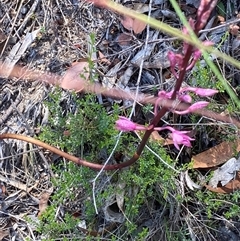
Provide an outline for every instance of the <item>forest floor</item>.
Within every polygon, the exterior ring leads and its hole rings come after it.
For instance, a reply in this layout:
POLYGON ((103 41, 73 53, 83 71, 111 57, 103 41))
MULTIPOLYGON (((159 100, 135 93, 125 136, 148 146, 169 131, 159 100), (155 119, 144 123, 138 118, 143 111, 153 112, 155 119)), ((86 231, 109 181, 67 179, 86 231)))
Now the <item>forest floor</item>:
MULTIPOLYGON (((147 194, 145 201, 139 201, 138 214, 128 216, 127 211, 131 213, 128 203, 135 193, 141 193, 141 187, 133 186, 127 190, 128 183, 118 181, 119 188, 130 195, 107 199, 101 204, 97 202, 101 214, 88 214, 89 205, 94 213, 94 201, 91 196, 91 178, 97 175, 97 172, 90 173, 75 166, 68 167, 67 160, 44 149, 23 141, 12 139, 0 140, 0 240, 164 240, 197 240, 240 241, 240 213, 239 202, 240 176, 237 168, 235 175, 225 188, 220 184, 214 188, 192 189, 192 179, 200 184, 199 177, 206 175, 235 155, 234 151, 240 151, 239 137, 236 130, 231 124, 220 123, 210 118, 168 115, 163 118, 163 123, 178 124, 181 128, 193 122, 199 124, 187 126, 188 130, 193 130, 195 141, 192 149, 187 148, 178 153, 167 135, 160 137, 158 133, 151 139, 157 143, 164 143, 164 149, 171 160, 179 160, 175 168, 179 168, 181 174, 175 176, 170 186, 179 183, 168 196, 164 184, 158 182, 152 184, 152 194, 147 194), (194 172, 188 173, 181 168, 193 159, 195 160, 194 172), (60 181, 64 170, 74 177, 64 177, 68 187, 60 195, 64 181, 60 181), (213 164, 202 170, 202 160, 207 158, 213 164), (84 173, 77 179, 77 168, 84 173), (137 226, 131 231, 129 225, 134 222, 137 226), (229 141, 234 144, 234 149, 229 150, 229 141), (124 204, 118 200, 124 198, 124 204), (73 217, 77 225, 71 222, 73 217), (177 200, 182 196, 181 203, 177 200), (89 177, 87 181, 80 180, 89 177), (95 220, 89 222, 90 217, 95 220), (48 214, 44 216, 46 209, 48 214)), ((28 0, 14 1, 1 0, 0 5, 0 61, 13 65, 17 65, 38 71, 40 76, 47 72, 62 76, 79 63, 86 63, 91 58, 98 77, 93 80, 108 88, 115 88, 117 84, 127 92, 139 90, 143 94, 156 96, 159 89, 171 90, 175 82, 170 72, 170 65, 167 55, 169 50, 180 51, 181 41, 158 30, 153 29, 138 21, 130 19, 106 9, 96 7, 89 2, 74 0, 28 0)), ((68 130, 63 126, 62 136, 58 141, 50 132, 56 133, 58 127, 52 127, 62 113, 65 124, 72 121, 64 119, 69 113, 73 113, 77 105, 88 111, 86 125, 91 125, 90 118, 105 117, 97 105, 93 107, 95 112, 90 114, 91 100, 105 109, 108 115, 113 115, 117 105, 121 113, 129 113, 133 105, 131 101, 122 101, 99 95, 89 101, 83 93, 77 93, 77 98, 69 92, 39 81, 30 81, 25 78, 9 78, 5 76, 0 79, 0 133, 14 133, 38 138, 43 133, 45 139, 62 150, 81 155, 91 157, 89 143, 96 141, 93 134, 85 137, 84 152, 74 148, 72 142, 67 143, 68 130), (54 108, 54 101, 59 104, 54 108), (87 105, 79 101, 86 101, 87 105)), ((210 21, 200 35, 202 41, 207 39, 213 41, 220 51, 239 59, 240 10, 235 1, 225 5, 219 1, 218 8, 212 13, 210 21)), ((239 120, 240 114, 209 68, 200 63, 198 68, 187 74, 184 84, 222 90, 215 99, 209 98, 214 110, 224 115, 230 115, 239 120)), ((121 1, 124 6, 146 14, 151 10, 151 16, 181 30, 182 25, 168 0, 155 0, 148 2, 139 1, 121 1)), ((239 70, 225 62, 215 58, 215 62, 233 90, 239 96, 240 77, 239 70)), ((144 106, 138 103, 135 108, 134 120, 138 120, 140 124, 149 123, 154 114, 148 105, 144 106)), ((198 1, 188 1, 180 0, 179 4, 186 17, 195 19, 198 1)), ((97 185, 99 196, 106 182, 115 182, 110 174, 104 174, 97 185)), ((109 152, 102 148, 100 153, 94 154, 103 160, 107 159, 109 152)), ((117 153, 114 159, 123 159, 130 148, 117 153)))

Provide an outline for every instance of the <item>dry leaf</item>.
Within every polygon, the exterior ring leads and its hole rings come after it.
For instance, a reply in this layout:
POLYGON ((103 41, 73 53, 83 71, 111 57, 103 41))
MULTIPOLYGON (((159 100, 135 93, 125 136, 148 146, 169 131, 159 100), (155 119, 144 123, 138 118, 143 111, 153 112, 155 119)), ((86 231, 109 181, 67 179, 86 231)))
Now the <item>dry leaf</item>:
POLYGON ((71 135, 71 132, 69 130, 65 130, 64 132, 63 130, 63 135, 67 137, 71 135))
POLYGON ((218 21, 222 24, 226 23, 225 22, 225 18, 222 16, 218 15, 218 21))
POLYGON ((32 32, 28 32, 22 41, 17 42, 12 48, 10 52, 4 61, 4 64, 8 65, 7 74, 5 77, 9 77, 11 72, 18 61, 23 55, 26 51, 29 46, 30 46, 37 36, 40 31, 40 29, 38 29, 32 32))
POLYGON ((39 211, 38 216, 39 216, 45 211, 48 206, 48 201, 50 196, 52 192, 51 188, 49 191, 43 192, 40 198, 39 205, 39 211))
MULTIPOLYGON (((126 3, 125 5, 126 7, 131 9, 139 13, 143 13, 148 12, 150 8, 149 5, 149 4, 140 3, 134 2, 129 2, 129 4, 126 3)), ((158 9, 156 8, 151 6, 151 9, 152 11, 158 9)))
POLYGON ((123 16, 120 21, 121 21, 122 25, 127 29, 131 31, 132 30, 133 22, 133 18, 132 18, 128 16, 123 16))
POLYGON ((104 87, 108 89, 112 89, 115 85, 117 77, 117 74, 122 64, 123 63, 119 62, 110 69, 103 78, 102 83, 103 87, 104 87))
POLYGON ((143 22, 136 19, 135 20, 134 18, 133 23, 132 29, 135 34, 139 34, 140 33, 146 28, 147 24, 143 22))
MULTIPOLYGON (((140 67, 142 61, 148 59, 151 55, 154 50, 155 46, 156 46, 156 42, 154 42, 152 43, 147 45, 147 47, 142 49, 136 53, 136 55, 132 58, 130 63, 136 66, 140 67)), ((158 39, 159 33, 159 31, 149 31, 149 39, 151 39, 151 41, 158 39)))
POLYGON ((219 182, 221 182, 221 185, 224 186, 228 183, 235 177, 236 173, 236 171, 239 171, 240 169, 240 159, 237 160, 236 158, 232 158, 229 160, 223 165, 214 171, 213 176, 209 181, 209 185, 213 187, 214 188, 216 188, 219 182))
POLYGON ((117 189, 116 192, 116 201, 118 206, 121 211, 125 210, 124 209, 124 202, 125 188, 126 184, 125 182, 121 180, 121 177, 119 181, 117 184, 116 189, 117 189))
POLYGON ((177 18, 177 16, 175 12, 168 10, 161 10, 161 14, 162 13, 164 17, 174 20, 178 19, 177 18))
MULTIPOLYGON (((170 62, 167 56, 168 56, 168 51, 169 51, 165 44, 164 43, 160 46, 164 48, 164 50, 157 52, 159 53, 155 53, 148 59, 148 63, 147 61, 144 61, 143 66, 148 69, 150 68, 165 69, 170 67, 170 62)), ((166 74, 168 73, 167 71, 166 74)))
POLYGON ((123 18, 121 20, 122 25, 127 29, 131 31, 131 30, 136 34, 138 34, 142 32, 145 28, 147 24, 142 21, 135 19, 132 18, 128 16, 123 16, 123 18))
POLYGON ((105 63, 109 65, 112 63, 108 60, 107 59, 101 51, 98 51, 100 62, 105 63))
POLYGON ((185 171, 184 174, 184 178, 187 186, 192 190, 196 189, 200 189, 203 187, 199 185, 195 183, 194 183, 188 174, 188 171, 185 171))
POLYGON ((87 80, 88 80, 89 76, 89 65, 87 61, 83 61, 81 62, 74 63, 71 65, 73 66, 68 69, 63 77, 62 81, 60 86, 65 89, 78 91, 82 91, 84 89, 84 85, 87 80))
POLYGON ((174 144, 173 140, 172 140, 168 138, 164 139, 165 138, 161 137, 158 131, 153 131, 150 136, 150 140, 155 141, 163 145, 164 146, 168 145, 172 145, 174 144))
POLYGON ((3 50, 7 40, 7 36, 0 30, 0 52, 1 54, 3 50))
POLYGON ((236 174, 236 175, 235 179, 231 181, 224 186, 222 187, 218 187, 214 188, 209 185, 205 185, 205 187, 209 190, 213 192, 225 194, 234 192, 235 191, 240 190, 240 173, 239 170, 236 174))
POLYGON ((125 47, 130 45, 132 40, 132 36, 128 34, 122 33, 121 34, 120 33, 116 39, 117 43, 122 47, 125 47))
POLYGON ((87 227, 86 222, 85 220, 80 220, 77 225, 79 227, 82 229, 85 229, 86 231, 87 227))
MULTIPOLYGON (((132 29, 134 33, 137 34, 141 33, 145 28, 147 24, 143 22, 136 19, 132 18, 128 16, 123 16, 123 19, 121 21, 122 25, 127 29, 131 31, 132 29)), ((132 9, 139 13, 149 12, 149 4, 137 3, 133 3, 133 7, 132 9)), ((152 7, 151 9, 153 10, 157 9, 152 7)), ((132 3, 131 4, 132 6, 132 3)))
POLYGON ((108 197, 104 205, 103 209, 104 217, 107 222, 114 222, 123 223, 125 219, 125 218, 121 211, 120 213, 119 211, 112 208, 116 203, 116 200, 115 195, 111 195, 113 196, 108 196, 108 197))
POLYGON ((193 164, 193 168, 205 168, 214 167, 224 163, 225 162, 233 156, 234 156, 236 150, 238 153, 240 150, 240 140, 235 140, 237 141, 229 142, 223 142, 220 144, 211 148, 210 149, 192 157, 193 164))
MULTIPOLYGON (((238 25, 234 24, 233 24, 229 26, 229 30, 232 35, 236 36, 236 37, 238 40, 239 42, 239 36, 238 38, 239 33, 239 29, 240 29, 238 25)), ((234 40, 232 44, 232 49, 234 49, 234 46, 233 48, 234 44, 234 40)))
POLYGON ((5 195, 6 193, 6 188, 4 184, 2 182, 0 185, 0 194, 1 194, 5 195))
POLYGON ((235 57, 239 57, 240 53, 240 36, 237 36, 237 38, 236 36, 232 42, 232 51, 235 57))
POLYGON ((128 84, 134 72, 133 71, 133 66, 130 65, 120 77, 119 76, 118 84, 120 84, 124 86, 128 86, 128 84))
POLYGON ((5 229, 7 230, 0 230, 0 240, 2 240, 7 236, 9 235, 9 229, 5 229))

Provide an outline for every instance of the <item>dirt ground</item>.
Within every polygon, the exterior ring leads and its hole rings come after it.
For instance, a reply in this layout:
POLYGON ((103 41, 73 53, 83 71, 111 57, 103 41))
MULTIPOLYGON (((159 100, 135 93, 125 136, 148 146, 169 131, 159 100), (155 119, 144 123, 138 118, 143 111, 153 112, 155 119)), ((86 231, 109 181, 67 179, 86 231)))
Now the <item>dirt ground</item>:
MULTIPOLYGON (((75 0, 0 0, 0 60, 8 63, 15 64, 44 72, 56 73, 61 76, 76 62, 84 60, 89 56, 90 52, 94 52, 94 58, 98 60, 96 66, 100 75, 100 81, 103 85, 113 87, 129 70, 131 77, 126 84, 128 90, 135 90, 140 68, 140 60, 143 56, 142 50, 147 36, 146 28, 137 34, 124 28, 123 17, 106 9, 94 7, 91 3, 75 0), (103 76, 115 76, 106 80, 103 76), (95 39, 93 44, 91 37, 93 33, 95 39)), ((41 240, 32 233, 34 229, 25 222, 26 215, 31 220, 36 221, 39 211, 39 203, 44 203, 44 198, 53 191, 51 181, 51 171, 49 165, 49 153, 25 142, 9 139, 0 142, 0 240, 41 240)), ((0 79, 0 133, 12 133, 33 136, 38 133, 40 126, 46 125, 46 120, 49 114, 44 104, 49 94, 57 88, 40 82, 5 77, 0 79)), ((150 94, 155 94, 155 88, 163 87, 167 89, 174 83, 169 71, 169 62, 167 58, 167 51, 178 45, 176 39, 151 28, 148 32, 149 44, 149 52, 144 61, 139 85, 140 91, 150 94)), ((168 2, 155 0, 152 4, 152 16, 180 29, 181 23, 168 2)), ((226 77, 233 76, 231 84, 234 88, 240 84, 239 75, 236 70, 227 66, 225 70, 226 77)), ((179 1, 187 17, 194 17, 197 9, 191 5, 186 5, 186 1, 179 1)), ((235 56, 239 56, 237 49, 229 49, 235 38, 229 37, 223 47, 226 53, 235 52, 235 56)), ((220 42, 226 30, 221 28, 218 32, 211 32, 208 37, 220 42)), ((230 230, 221 230, 226 235, 231 232, 232 238, 227 240, 240 240, 240 234, 237 235, 230 230)), ((124 1, 123 4, 133 9, 137 3, 124 1)), ((227 18, 232 21, 237 20, 235 13, 227 18)), ((112 105, 108 98, 102 100, 105 105, 112 105)), ((150 9, 141 7, 141 11, 147 13, 150 9)), ((219 26, 219 22, 214 22, 213 27, 219 26)))

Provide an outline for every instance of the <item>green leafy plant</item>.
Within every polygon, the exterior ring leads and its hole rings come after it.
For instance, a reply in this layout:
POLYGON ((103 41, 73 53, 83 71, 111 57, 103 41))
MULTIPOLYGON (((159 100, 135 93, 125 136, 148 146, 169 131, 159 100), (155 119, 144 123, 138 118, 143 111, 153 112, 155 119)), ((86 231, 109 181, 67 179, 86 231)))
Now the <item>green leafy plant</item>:
MULTIPOLYGON (((105 153, 103 157, 106 157, 114 144, 117 132, 112 128, 117 111, 116 109, 110 118, 102 105, 97 104, 93 95, 87 95, 83 98, 79 98, 75 93, 70 94, 73 106, 72 113, 66 113, 67 109, 62 90, 58 89, 49 96, 49 100, 45 102, 50 112, 49 125, 43 128, 40 139, 76 155, 83 155, 88 156, 89 160, 102 160, 99 156, 99 150, 105 153)), ((51 199, 51 204, 41 217, 41 221, 38 230, 48 236, 48 239, 60 237, 68 232, 75 232, 79 234, 76 227, 80 220, 74 218, 73 214, 66 212, 62 220, 56 220, 56 216, 59 208, 64 208, 67 202, 73 202, 76 198, 76 193, 83 191, 82 199, 84 200, 84 208, 86 210, 84 219, 90 224, 96 214, 91 200, 88 201, 88 197, 91 196, 92 186, 90 180, 97 174, 92 170, 82 166, 76 167, 74 163, 61 164, 52 167, 55 175, 52 181, 55 191, 51 199)))
MULTIPOLYGON (((75 107, 73 113, 66 113, 67 109, 65 105, 66 97, 60 89, 57 89, 49 98, 46 102, 50 112, 49 125, 43 128, 40 139, 48 143, 58 146, 68 152, 78 155, 84 154, 91 160, 100 160, 99 155, 99 151, 104 150, 106 159, 115 143, 117 132, 113 127, 115 121, 119 113, 115 107, 112 115, 108 115, 102 105, 96 103, 94 96, 90 95, 79 99, 77 95, 73 93, 71 95, 71 100, 75 107)), ((123 180, 127 191, 124 197, 125 203, 123 212, 127 219, 122 226, 122 230, 128 230, 127 234, 138 240, 143 240, 149 234, 146 228, 137 231, 137 227, 136 222, 144 205, 151 200, 158 185, 160 185, 161 192, 155 198, 161 205, 165 205, 170 194, 174 195, 176 188, 175 178, 178 174, 171 169, 166 169, 164 164, 155 156, 150 151, 146 150, 140 158, 138 164, 111 177, 110 184, 105 187, 103 192, 98 193, 96 203, 99 208, 109 196, 117 194, 115 187, 117 180, 123 180), (132 196, 132 189, 138 190, 135 196, 132 196)), ((52 181, 55 188, 54 194, 51 198, 51 204, 41 217, 41 221, 39 227, 39 232, 46 234, 53 239, 58 236, 63 236, 69 230, 76 229, 77 224, 77 220, 69 214, 61 220, 58 220, 58 227, 53 227, 56 223, 56 214, 60 206, 64 208, 67 202, 75 202, 77 190, 82 190, 83 209, 85 210, 83 216, 89 226, 94 225, 93 221, 95 215, 95 211, 91 197, 92 195, 92 188, 91 181, 97 173, 86 167, 77 167, 72 162, 65 165, 54 165, 53 169, 55 176, 52 181)), ((136 138, 128 133, 124 133, 121 138, 120 143, 115 151, 127 156, 134 151, 136 143, 136 138)), ((170 165, 174 165, 171 159, 167 154, 166 151, 156 143, 151 143, 152 151, 156 152, 164 160, 170 165)))
POLYGON ((216 89, 220 91, 218 92, 224 92, 224 87, 221 83, 220 81, 216 80, 214 73, 213 73, 209 67, 209 66, 202 67, 200 63, 201 62, 197 62, 195 66, 195 70, 192 73, 193 77, 191 83, 194 86, 205 88, 216 89))
MULTIPOLYGON (((108 151, 111 149, 115 142, 115 138, 117 134, 117 131, 113 129, 114 121, 117 115, 117 109, 115 107, 111 119, 102 105, 96 103, 96 97, 92 95, 86 95, 84 98, 78 99, 76 95, 72 94, 73 101, 75 106, 72 113, 64 113, 67 107, 67 103, 61 98, 62 91, 60 89, 50 96, 50 100, 48 103, 48 107, 52 115, 51 119, 48 126, 46 126, 40 136, 40 139, 59 147, 62 149, 66 149, 70 152, 80 156, 87 153, 95 153, 104 148, 108 151)), ((95 159, 98 156, 91 156, 95 159)))

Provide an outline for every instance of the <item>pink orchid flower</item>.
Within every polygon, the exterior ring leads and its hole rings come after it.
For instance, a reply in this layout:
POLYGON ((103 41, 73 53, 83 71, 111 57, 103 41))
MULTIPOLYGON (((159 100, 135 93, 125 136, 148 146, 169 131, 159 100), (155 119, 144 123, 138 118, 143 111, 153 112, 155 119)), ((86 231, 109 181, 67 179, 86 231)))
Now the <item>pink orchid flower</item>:
POLYGON ((157 111, 159 102, 163 99, 171 99, 171 98, 173 91, 167 92, 163 90, 158 92, 158 97, 155 103, 154 109, 154 113, 155 117, 157 115, 157 111))
POLYGON ((147 127, 140 125, 137 124, 133 122, 127 118, 122 116, 121 115, 117 121, 116 120, 115 127, 116 129, 122 131, 126 132, 128 131, 143 130, 147 130, 147 127))
POLYGON ((194 140, 194 139, 189 137, 189 136, 185 134, 189 132, 185 131, 178 131, 176 130, 172 132, 171 136, 173 140, 174 144, 174 145, 178 150, 180 149, 179 146, 181 144, 188 147, 191 147, 191 142, 189 142, 194 140))
POLYGON ((175 69, 176 65, 178 68, 179 69, 181 69, 183 61, 183 55, 179 54, 175 54, 174 52, 170 51, 168 53, 168 58, 170 62, 170 67, 172 74, 176 77, 174 78, 178 78, 178 75, 175 69))
MULTIPOLYGON (((218 93, 218 91, 213 89, 198 88, 192 87, 185 87, 180 89, 177 95, 178 99, 187 103, 191 103, 192 101, 192 97, 184 92, 193 92, 198 95, 202 97, 208 97, 213 95, 217 93, 218 93)), ((158 97, 161 99, 171 99, 171 98, 173 91, 167 92, 163 90, 162 90, 158 92, 158 97)))
MULTIPOLYGON (((213 89, 209 89, 190 87, 184 87, 186 88, 181 88, 177 94, 177 99, 186 103, 191 103, 192 101, 192 97, 188 94, 185 92, 193 92, 198 95, 202 97, 206 97, 211 96, 217 93, 218 93, 218 91, 213 89)), ((192 105, 187 109, 183 111, 174 111, 175 113, 180 114, 186 114, 194 111, 195 110, 203 108, 207 106, 208 104, 208 102, 204 101, 199 101, 192 105)), ((171 98, 173 91, 167 92, 163 90, 158 92, 158 97, 155 104, 154 110, 154 114, 156 115, 159 101, 163 99, 171 99, 171 98)))
POLYGON ((183 88, 179 91, 182 92, 186 92, 188 91, 193 92, 198 95, 202 97, 206 97, 211 96, 217 93, 218 93, 218 91, 213 89, 198 88, 190 87, 185 87, 187 88, 183 88))
MULTIPOLYGON (((193 68, 196 63, 200 58, 202 54, 201 51, 202 50, 196 49, 193 54, 193 58, 192 60, 186 69, 187 70, 189 70, 193 68)), ((206 46, 210 46, 214 45, 214 43, 210 41, 203 41, 205 42, 201 42, 206 46)))
POLYGON ((164 99, 171 99, 171 98, 173 91, 167 92, 163 90, 158 92, 158 97, 164 99))
POLYGON ((181 144, 188 147, 191 147, 191 142, 189 142, 194 140, 194 139, 189 137, 189 136, 185 134, 189 132, 185 131, 180 131, 174 130, 173 132, 172 130, 171 136, 173 140, 174 144, 174 145, 178 150, 180 149, 179 146, 181 144))
MULTIPOLYGON (((191 28, 194 29, 195 22, 194 21, 191 17, 188 22, 191 28)), ((188 31, 186 27, 183 27, 182 31, 185 35, 189 35, 188 31)))
MULTIPOLYGON (((178 150, 180 149, 179 146, 181 144, 186 146, 191 147, 191 142, 189 142, 195 140, 191 138, 187 135, 188 131, 179 131, 174 129, 174 128, 168 126, 164 127, 157 127, 153 130, 160 131, 168 129, 172 132, 171 134, 172 140, 173 138, 174 145, 178 150)), ((121 131, 128 131, 143 130, 147 130, 148 128, 144 126, 136 124, 127 118, 122 116, 121 115, 117 121, 115 126, 116 128, 117 129, 121 131)))
POLYGON ((172 132, 171 134, 172 140, 173 138, 174 145, 179 151, 179 148, 180 150, 179 145, 182 144, 188 147, 191 147, 191 142, 189 142, 194 140, 194 139, 189 137, 188 135, 185 135, 189 132, 187 131, 180 131, 173 129, 175 128, 169 127, 164 127, 167 129, 171 131, 172 132))
POLYGON ((174 143, 174 145, 178 150, 180 149, 179 145, 184 145, 188 147, 191 147, 191 141, 196 140, 185 134, 190 133, 187 131, 180 131, 176 130, 173 128, 169 126, 165 127, 158 127, 153 129, 156 130, 161 131, 167 129, 171 131, 172 133, 170 135, 174 143))
POLYGON ((197 102, 193 104, 188 108, 186 110, 180 111, 174 111, 174 113, 181 115, 185 114, 190 113, 198 109, 200 109, 205 107, 210 103, 205 101, 200 101, 198 102, 197 102))
MULTIPOLYGON (((191 103, 192 101, 192 100, 191 96, 187 94, 183 94, 184 91, 179 91, 179 93, 177 93, 177 98, 181 101, 188 103, 191 103)), ((158 99, 171 99, 173 92, 174 91, 167 92, 163 90, 161 91, 159 91, 158 94, 158 99)))

